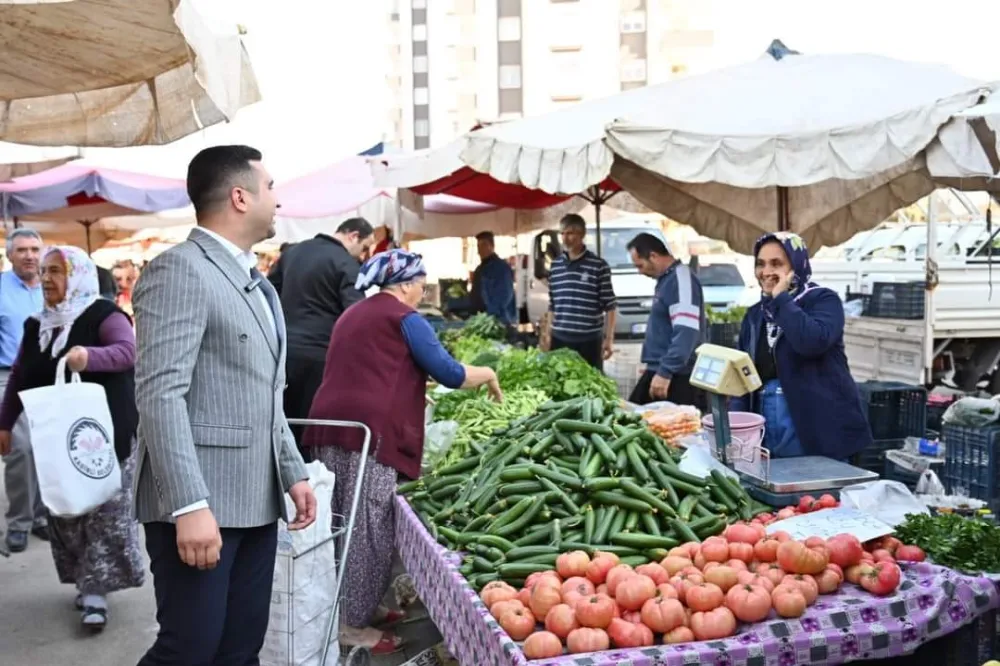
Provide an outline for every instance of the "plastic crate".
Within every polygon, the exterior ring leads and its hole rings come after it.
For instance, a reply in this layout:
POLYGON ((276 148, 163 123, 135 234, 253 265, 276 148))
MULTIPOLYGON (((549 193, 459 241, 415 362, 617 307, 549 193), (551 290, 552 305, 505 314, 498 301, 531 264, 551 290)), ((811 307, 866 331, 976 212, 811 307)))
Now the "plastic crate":
POLYGON ((708 325, 708 342, 714 344, 734 349, 738 348, 738 343, 741 326, 741 322, 733 323, 713 323, 708 325))
POLYGON ((921 282, 875 282, 870 299, 865 299, 861 316, 870 317, 918 320, 924 318, 925 290, 925 284, 921 282))
POLYGON ((868 381, 857 385, 863 401, 867 404, 867 416, 875 440, 883 440, 904 438, 908 436, 923 436, 927 428, 927 391, 922 387, 896 382, 868 381))
POLYGON ((916 472, 909 471, 898 466, 887 458, 884 462, 884 467, 881 476, 882 480, 899 482, 906 486, 911 492, 915 492, 917 484, 921 475, 916 472))
POLYGON ((872 445, 851 457, 850 462, 853 466, 873 472, 880 475, 884 472, 886 459, 885 452, 889 450, 901 449, 905 442, 904 438, 893 439, 875 440, 872 445))
POLYGON ((941 479, 948 493, 982 500, 994 511, 1000 510, 1000 427, 974 428, 945 423, 942 427, 941 440, 945 445, 945 466, 941 479))

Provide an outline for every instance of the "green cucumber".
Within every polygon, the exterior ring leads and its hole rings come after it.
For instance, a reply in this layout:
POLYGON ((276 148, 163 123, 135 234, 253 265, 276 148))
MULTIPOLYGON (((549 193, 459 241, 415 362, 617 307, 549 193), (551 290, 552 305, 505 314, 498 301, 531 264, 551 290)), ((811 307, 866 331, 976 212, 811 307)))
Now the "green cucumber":
POLYGON ((577 489, 582 489, 583 485, 582 481, 574 475, 574 476, 536 464, 533 464, 528 467, 536 477, 543 477, 570 488, 577 489))
MULTIPOLYGON (((703 488, 708 485, 708 480, 681 471, 668 465, 661 463, 661 467, 666 474, 677 480, 699 488, 703 488)), ((712 472, 718 473, 717 469, 712 472)))
POLYGON ((632 498, 654 508, 665 515, 672 516, 677 515, 672 507, 663 500, 642 488, 634 482, 629 480, 623 480, 621 484, 621 489, 632 498))
POLYGON ((633 497, 606 491, 599 491, 592 494, 593 499, 602 504, 611 505, 628 510, 643 512, 653 512, 654 508, 650 505, 633 497))
POLYGON ((590 434, 590 440, 595 448, 595 449, 608 464, 614 464, 617 456, 610 448, 601 435, 597 434, 590 434))
POLYGON ((516 547, 506 552, 506 558, 508 562, 518 561, 528 557, 539 555, 559 554, 560 551, 558 547, 543 545, 531 545, 527 546, 516 547))
POLYGON ((628 516, 629 512, 625 511, 620 511, 616 513, 609 527, 608 536, 612 538, 615 535, 624 530, 624 526, 628 516))
POLYGON ((583 540, 588 543, 592 542, 596 524, 596 514, 592 507, 587 506, 583 509, 584 513, 584 533, 583 540))
POLYGON ((629 532, 635 531, 638 526, 639 520, 639 516, 641 515, 645 517, 651 517, 651 514, 645 514, 647 513, 640 514, 636 512, 628 512, 624 525, 623 530, 629 532))
POLYGON ((530 455, 532 458, 536 458, 540 456, 555 443, 556 439, 554 434, 550 433, 542 437, 530 450, 530 455))
POLYGON ((691 520, 693 512, 698 502, 698 495, 688 495, 681 502, 677 513, 680 520, 687 522, 691 520))
POLYGON ((525 558, 517 561, 520 563, 533 564, 546 564, 550 569, 553 568, 557 560, 558 556, 557 554, 552 554, 550 555, 539 555, 525 558))
POLYGON ((550 494, 554 493, 557 499, 567 510, 572 515, 580 515, 580 507, 570 498, 566 492, 549 479, 544 477, 539 477, 539 481, 544 488, 548 490, 550 494))
POLYGON ((584 488, 590 492, 614 490, 618 488, 621 481, 621 477, 593 477, 585 479, 584 483, 584 488))
POLYGON ((514 563, 508 563, 501 565, 497 568, 498 577, 509 578, 525 578, 533 573, 545 571, 551 568, 551 565, 535 563, 528 563, 516 562, 514 563))
POLYGON ((625 564, 634 567, 641 566, 649 562, 648 556, 641 554, 633 555, 621 557, 620 560, 621 564, 625 564))
POLYGON ((656 536, 661 536, 661 531, 658 523, 655 517, 652 514, 644 513, 640 515, 640 520, 645 531, 656 536))
MULTIPOLYGON (((490 526, 488 530, 489 534, 499 534, 499 529, 520 517, 536 504, 536 498, 528 496, 524 498, 512 507, 497 517, 490 526)), ((505 536, 501 533, 500 536, 505 536)))
POLYGON ((591 455, 582 478, 587 479, 595 476, 600 472, 603 465, 603 457, 595 450, 593 454, 591 455))
POLYGON ((621 532, 611 536, 612 543, 640 550, 646 550, 652 548, 664 548, 669 549, 678 546, 680 542, 670 537, 649 534, 621 532))
POLYGON ((470 457, 435 471, 434 474, 439 477, 468 472, 473 470, 479 463, 479 459, 475 457, 470 457))
POLYGON ((616 453, 619 451, 629 443, 639 438, 646 429, 643 427, 638 427, 630 430, 625 430, 623 435, 618 436, 618 438, 609 443, 609 447, 616 453))
POLYGON ((606 507, 603 515, 601 516, 594 533, 594 541, 599 542, 605 541, 611 526, 612 522, 619 511, 617 507, 612 505, 606 507))
POLYGON ((573 432, 589 434, 598 434, 606 437, 614 434, 610 427, 579 420, 560 419, 554 421, 553 426, 558 430, 565 432, 573 432))
POLYGON ((545 503, 545 497, 537 497, 532 499, 532 505, 521 515, 493 532, 501 536, 506 536, 517 533, 528 525, 532 523, 542 510, 545 503))
POLYGON ((625 451, 631 468, 639 479, 644 482, 650 480, 650 474, 646 466, 642 460, 639 454, 637 446, 634 442, 630 442, 625 445, 625 451))
POLYGON ((593 454, 593 445, 588 445, 581 454, 578 469, 578 475, 586 481, 587 477, 586 473, 591 455, 593 454))
POLYGON ((397 488, 397 493, 405 495, 425 486, 421 479, 416 479, 400 484, 397 488))
POLYGON ((690 542, 701 542, 701 540, 688 524, 685 523, 678 519, 672 519, 670 522, 671 528, 681 542, 685 543, 690 542))
MULTIPOLYGON (((519 495, 534 494, 542 491, 544 487, 536 480, 522 480, 503 484, 499 489, 499 494, 503 497, 511 495, 519 495)), ((536 477, 532 476, 533 479, 536 477)))

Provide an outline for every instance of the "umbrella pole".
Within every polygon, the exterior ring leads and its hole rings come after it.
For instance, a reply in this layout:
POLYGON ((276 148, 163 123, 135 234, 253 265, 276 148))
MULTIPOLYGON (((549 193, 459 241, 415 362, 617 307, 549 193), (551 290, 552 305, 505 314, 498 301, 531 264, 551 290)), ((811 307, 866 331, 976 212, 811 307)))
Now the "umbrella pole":
POLYGON ((86 249, 89 257, 92 253, 91 232, 91 228, 92 222, 90 221, 83 220, 79 222, 84 226, 85 230, 86 240, 86 249))
POLYGON ((778 217, 777 224, 779 232, 785 232, 790 231, 790 215, 789 208, 788 191, 786 187, 780 186, 777 189, 778 200, 777 198, 778 212, 778 217))
POLYGON ((601 214, 602 206, 619 192, 616 191, 608 192, 603 191, 600 187, 595 185, 589 188, 586 192, 579 195, 594 206, 595 212, 595 232, 596 254, 601 257, 601 214))

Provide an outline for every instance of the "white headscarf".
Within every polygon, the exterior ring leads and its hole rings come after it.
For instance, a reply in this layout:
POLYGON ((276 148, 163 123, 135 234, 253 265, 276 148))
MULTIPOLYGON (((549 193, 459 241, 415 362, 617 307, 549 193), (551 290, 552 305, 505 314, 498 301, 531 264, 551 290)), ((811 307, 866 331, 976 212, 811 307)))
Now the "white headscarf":
POLYGON ((33 315, 40 323, 40 349, 44 352, 52 342, 51 357, 56 358, 65 348, 72 325, 79 316, 99 298, 99 286, 96 266, 92 260, 82 249, 71 246, 53 246, 45 251, 42 261, 56 253, 62 256, 66 266, 67 280, 66 295, 62 302, 54 306, 45 304, 41 313, 33 315))

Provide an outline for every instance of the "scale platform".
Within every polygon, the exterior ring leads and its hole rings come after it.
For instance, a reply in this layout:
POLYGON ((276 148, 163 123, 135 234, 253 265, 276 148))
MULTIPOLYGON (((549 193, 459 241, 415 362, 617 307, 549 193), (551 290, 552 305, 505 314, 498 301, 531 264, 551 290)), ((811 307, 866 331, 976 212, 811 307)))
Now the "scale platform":
POLYGON ((806 456, 802 457, 771 459, 768 464, 766 480, 743 472, 739 473, 750 495, 762 502, 779 507, 797 503, 800 497, 807 494, 818 495, 828 493, 839 498, 839 490, 845 487, 878 479, 880 475, 843 462, 820 456, 806 456))

